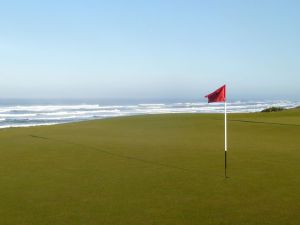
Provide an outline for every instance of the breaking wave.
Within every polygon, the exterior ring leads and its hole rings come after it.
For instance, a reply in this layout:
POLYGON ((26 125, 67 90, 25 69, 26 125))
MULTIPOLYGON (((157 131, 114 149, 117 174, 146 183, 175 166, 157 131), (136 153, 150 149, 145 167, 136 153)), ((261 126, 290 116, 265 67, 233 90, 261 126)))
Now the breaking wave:
MULTIPOLYGON (((49 125, 79 121, 104 118, 135 115, 152 114, 179 113, 223 113, 224 108, 222 103, 209 104, 202 102, 177 102, 173 103, 164 103, 142 104, 120 105, 79 104, 69 105, 20 105, 0 106, 0 128, 37 126, 44 125, 49 125)), ((275 106, 290 108, 298 106, 300 102, 284 101, 250 101, 244 102, 238 101, 229 103, 227 108, 229 113, 237 113, 258 112, 268 107, 275 106)))

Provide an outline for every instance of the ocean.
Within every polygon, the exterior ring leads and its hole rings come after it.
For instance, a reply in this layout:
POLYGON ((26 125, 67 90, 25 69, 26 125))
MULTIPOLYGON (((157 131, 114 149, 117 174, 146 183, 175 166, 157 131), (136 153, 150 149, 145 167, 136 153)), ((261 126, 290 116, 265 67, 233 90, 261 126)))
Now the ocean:
MULTIPOLYGON (((0 128, 37 126, 46 125, 51 125, 65 123, 88 120, 110 118, 115 117, 137 115, 176 113, 224 113, 224 105, 219 103, 209 104, 205 102, 189 101, 153 101, 140 101, 136 100, 130 101, 115 101, 81 100, 17 100, 0 100, 0 128)), ((240 101, 228 102, 228 113, 238 113, 259 112, 264 109, 273 106, 278 106, 288 108, 292 108, 300 105, 300 102, 294 101, 240 101)))

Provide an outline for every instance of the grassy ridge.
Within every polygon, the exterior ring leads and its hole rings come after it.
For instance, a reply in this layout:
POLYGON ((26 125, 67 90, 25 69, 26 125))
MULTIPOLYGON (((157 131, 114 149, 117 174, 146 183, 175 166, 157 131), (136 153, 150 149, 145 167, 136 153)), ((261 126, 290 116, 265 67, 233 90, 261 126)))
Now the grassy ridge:
POLYGON ((289 110, 278 113, 229 114, 229 179, 225 180, 223 174, 223 115, 204 115, 186 114, 142 116, 92 121, 45 127, 0 129, 0 211, 1 225, 68 224, 123 224, 139 225, 158 224, 201 224, 206 225, 231 224, 273 224, 298 224, 300 220, 300 163, 300 141, 299 137, 300 127, 300 110, 289 110))

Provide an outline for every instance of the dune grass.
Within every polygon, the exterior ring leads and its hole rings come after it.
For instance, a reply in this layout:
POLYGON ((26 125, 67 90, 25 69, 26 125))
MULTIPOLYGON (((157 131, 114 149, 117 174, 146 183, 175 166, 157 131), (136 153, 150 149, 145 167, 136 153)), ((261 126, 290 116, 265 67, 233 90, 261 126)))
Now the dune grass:
POLYGON ((223 115, 179 114, 128 117, 41 127, 0 129, 0 225, 103 225, 169 225, 226 225, 251 225, 300 224, 300 109, 268 114, 229 114, 229 179, 224 179, 223 122, 223 115))
POLYGON ((273 107, 275 106, 268 108, 261 111, 262 112, 279 112, 285 110, 285 108, 283 107, 273 107))

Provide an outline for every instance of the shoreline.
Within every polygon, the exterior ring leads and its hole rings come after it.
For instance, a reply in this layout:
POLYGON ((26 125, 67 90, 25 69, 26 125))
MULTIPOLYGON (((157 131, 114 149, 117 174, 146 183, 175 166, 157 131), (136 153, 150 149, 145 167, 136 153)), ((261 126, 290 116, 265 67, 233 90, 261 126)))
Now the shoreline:
MULTIPOLYGON (((187 112, 183 113, 170 113, 144 114, 128 115, 124 115, 111 117, 99 118, 95 118, 83 120, 74 121, 57 123, 32 125, 11 126, 7 127, 0 127, 0 131, 3 130, 21 128, 43 127, 51 127, 61 125, 75 124, 87 122, 97 121, 110 120, 124 118, 124 119, 128 118, 137 117, 147 117, 160 116, 183 115, 181 116, 190 115, 214 115, 214 116, 218 115, 222 115, 224 113, 202 113, 187 112)), ((257 112, 232 112, 226 113, 229 115, 244 115, 255 114, 264 113, 261 111, 257 112)), ((263 114, 270 114, 283 112, 300 109, 300 106, 296 106, 296 107, 284 109, 283 111, 277 112, 266 112, 263 114)))
MULTIPOLYGON (((29 127, 42 126, 50 126, 60 124, 66 124, 76 122, 107 119, 112 118, 142 115, 187 114, 224 114, 224 107, 222 103, 213 104, 209 104, 202 102, 187 102, 185 103, 147 103, 132 105, 101 105, 97 104, 89 105, 84 103, 75 105, 60 105, 56 104, 52 105, 28 105, 0 106, 0 129, 29 127)), ((282 101, 275 102, 269 101, 264 102, 229 102, 227 109, 228 114, 236 114, 255 113, 271 107, 278 107, 290 109, 298 106, 300 102, 282 101)))

